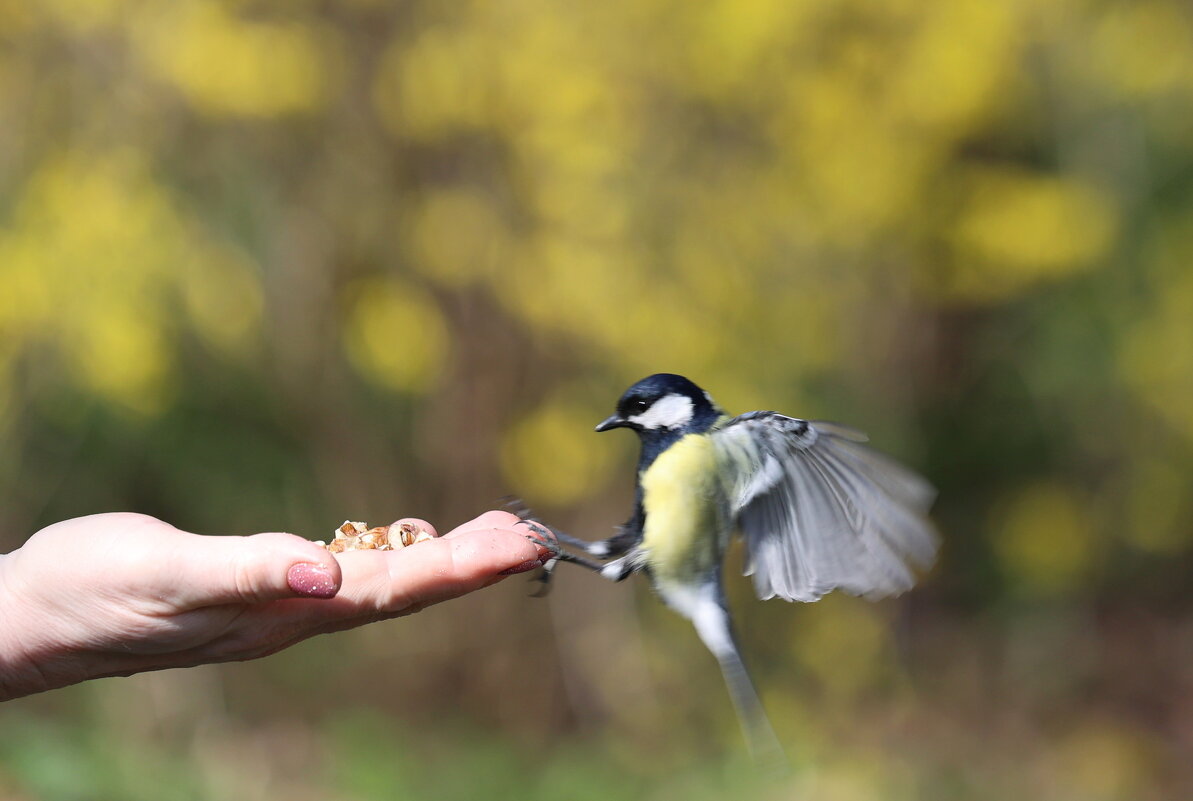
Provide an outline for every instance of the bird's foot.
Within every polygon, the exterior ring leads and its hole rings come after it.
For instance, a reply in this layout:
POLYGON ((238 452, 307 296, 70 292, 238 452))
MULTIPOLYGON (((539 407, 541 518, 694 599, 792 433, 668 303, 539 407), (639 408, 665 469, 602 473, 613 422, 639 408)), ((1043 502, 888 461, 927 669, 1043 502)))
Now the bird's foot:
POLYGON ((551 555, 544 560, 540 571, 531 577, 531 581, 540 585, 531 593, 531 597, 542 598, 549 594, 555 569, 558 565, 564 552, 561 548, 551 529, 525 517, 519 523, 525 526, 532 532, 526 535, 527 539, 545 550, 551 555))
POLYGON ((519 497, 512 495, 508 495, 499 499, 503 508, 509 512, 524 520, 534 520, 533 512, 527 504, 519 497))
MULTIPOLYGON (((527 523, 532 523, 550 532, 550 538, 556 542, 581 551, 588 555, 601 559, 607 559, 614 556, 607 541, 590 541, 577 538, 544 523, 534 516, 533 512, 521 499, 514 496, 507 496, 502 499, 504 507, 527 523)), ((546 532, 540 531, 544 536, 546 532)))
POLYGON ((603 577, 615 582, 623 581, 637 569, 634 562, 630 556, 624 556, 606 563, 602 566, 599 572, 603 577))
POLYGON ((531 594, 531 597, 540 598, 546 597, 549 593, 551 588, 555 569, 560 561, 556 558, 552 558, 543 563, 542 568, 536 575, 532 576, 531 581, 540 584, 531 594))
POLYGON ((572 563, 598 572, 602 569, 603 565, 599 563, 565 551, 561 548, 559 533, 552 528, 536 521, 523 519, 520 523, 530 529, 532 533, 526 535, 530 541, 545 549, 551 554, 549 561, 572 563))
POLYGON ((562 549, 552 530, 548 527, 530 519, 524 519, 514 525, 525 525, 532 533, 525 535, 534 544, 547 550, 551 555, 552 560, 560 558, 563 553, 562 549))

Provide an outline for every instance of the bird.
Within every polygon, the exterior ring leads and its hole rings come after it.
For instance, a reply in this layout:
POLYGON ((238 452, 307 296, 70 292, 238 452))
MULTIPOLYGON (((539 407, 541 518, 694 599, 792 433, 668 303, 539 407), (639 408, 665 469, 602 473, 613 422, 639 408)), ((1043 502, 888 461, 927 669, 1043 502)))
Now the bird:
POLYGON ((873 600, 902 594, 933 564, 940 540, 927 514, 937 494, 930 484, 916 473, 863 444, 867 437, 851 428, 827 421, 793 418, 774 411, 752 411, 731 418, 706 391, 681 374, 657 373, 635 382, 620 396, 614 413, 595 426, 598 433, 626 427, 636 433, 640 443, 633 513, 611 538, 595 541, 580 539, 552 527, 532 538, 552 551, 541 580, 546 584, 559 562, 577 564, 616 582, 642 572, 665 604, 690 621, 720 667, 748 747, 757 759, 784 756, 743 660, 726 597, 722 568, 733 537, 744 540, 744 575, 751 576, 758 598, 812 603, 835 589, 873 600))

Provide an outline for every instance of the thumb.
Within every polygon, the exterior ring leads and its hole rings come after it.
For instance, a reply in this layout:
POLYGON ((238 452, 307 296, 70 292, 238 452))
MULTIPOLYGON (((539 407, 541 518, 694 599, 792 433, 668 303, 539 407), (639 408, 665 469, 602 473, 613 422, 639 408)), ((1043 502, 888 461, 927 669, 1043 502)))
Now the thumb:
POLYGON ((177 601, 186 608, 233 603, 258 603, 287 598, 304 597, 331 598, 339 591, 342 580, 339 564, 329 552, 310 541, 288 533, 263 533, 249 536, 204 536, 197 538, 193 551, 178 568, 177 601))

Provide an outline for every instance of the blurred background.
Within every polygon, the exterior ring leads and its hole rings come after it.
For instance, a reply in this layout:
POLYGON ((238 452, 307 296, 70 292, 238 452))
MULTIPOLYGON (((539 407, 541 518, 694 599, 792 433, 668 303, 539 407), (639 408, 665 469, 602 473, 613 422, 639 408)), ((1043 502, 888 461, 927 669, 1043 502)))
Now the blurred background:
POLYGON ((634 437, 591 433, 629 382, 658 370, 688 374, 733 412, 761 408, 849 422, 934 481, 945 544, 939 565, 909 597, 876 605, 834 595, 815 605, 759 604, 733 561, 731 591, 748 657, 794 767, 789 777, 755 775, 715 665, 685 622, 659 606, 640 579, 617 585, 564 567, 549 600, 532 599, 523 577, 413 617, 310 641, 263 661, 98 681, 0 707, 0 797, 7 799, 812 799, 1172 799, 1193 796, 1193 33, 1193 10, 1180 0, 821 0, 402 2, 375 0, 0 0, 0 550, 12 550, 42 525, 79 514, 132 509, 211 535, 285 529, 322 540, 345 518, 381 523, 416 514, 446 529, 516 494, 554 525, 595 540, 629 516, 634 437))

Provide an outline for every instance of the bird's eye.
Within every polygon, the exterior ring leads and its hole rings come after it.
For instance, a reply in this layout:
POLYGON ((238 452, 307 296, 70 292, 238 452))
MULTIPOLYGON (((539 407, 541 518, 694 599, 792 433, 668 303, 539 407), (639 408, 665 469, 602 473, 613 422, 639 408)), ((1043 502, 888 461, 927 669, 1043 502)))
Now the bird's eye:
POLYGON ((641 412, 646 410, 649 406, 648 401, 641 399, 634 401, 632 405, 635 411, 641 412))

